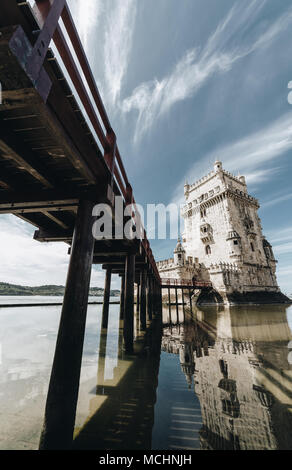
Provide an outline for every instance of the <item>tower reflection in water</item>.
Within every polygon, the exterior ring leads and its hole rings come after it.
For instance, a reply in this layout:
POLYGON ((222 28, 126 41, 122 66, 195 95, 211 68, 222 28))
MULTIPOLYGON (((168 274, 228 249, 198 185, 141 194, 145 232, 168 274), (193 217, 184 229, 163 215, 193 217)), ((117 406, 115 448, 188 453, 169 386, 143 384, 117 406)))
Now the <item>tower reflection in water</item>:
POLYGON ((281 306, 266 306, 264 307, 232 307, 221 310, 215 308, 195 309, 191 315, 180 315, 179 323, 173 324, 165 310, 162 344, 162 351, 178 354, 182 370, 186 377, 189 387, 193 387, 201 405, 202 423, 200 431, 200 449, 292 449, 292 367, 288 361, 288 344, 292 337, 287 318, 288 309, 281 306))

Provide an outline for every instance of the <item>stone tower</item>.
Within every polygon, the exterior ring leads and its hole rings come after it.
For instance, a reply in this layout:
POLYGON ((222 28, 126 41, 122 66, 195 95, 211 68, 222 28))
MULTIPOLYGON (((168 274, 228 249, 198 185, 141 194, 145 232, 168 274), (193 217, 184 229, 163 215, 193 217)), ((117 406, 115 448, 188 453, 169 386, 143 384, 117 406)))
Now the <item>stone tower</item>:
POLYGON ((198 260, 204 279, 212 282, 213 287, 221 296, 225 303, 240 303, 245 301, 266 302, 281 302, 289 300, 280 293, 276 277, 276 262, 270 243, 263 237, 261 222, 258 214, 259 204, 258 200, 248 194, 246 182, 244 176, 237 177, 223 169, 222 162, 216 161, 213 169, 210 173, 191 185, 186 183, 184 188, 185 202, 182 213, 185 223, 182 245, 185 251, 185 259, 191 257, 198 260))

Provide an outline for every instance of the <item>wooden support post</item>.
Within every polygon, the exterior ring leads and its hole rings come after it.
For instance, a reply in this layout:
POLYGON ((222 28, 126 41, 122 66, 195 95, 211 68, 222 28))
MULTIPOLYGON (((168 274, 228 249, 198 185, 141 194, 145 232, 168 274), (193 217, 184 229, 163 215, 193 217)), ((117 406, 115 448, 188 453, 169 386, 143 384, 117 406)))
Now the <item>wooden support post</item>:
POLYGON ((137 288, 136 303, 136 312, 139 313, 140 311, 140 282, 137 283, 137 288))
POLYGON ((179 315, 178 300, 178 288, 175 288, 176 304, 177 321, 178 325, 179 323, 179 315))
POLYGON ((192 302, 191 289, 189 289, 189 296, 190 306, 190 310, 191 316, 193 312, 192 311, 192 302))
POLYGON ((142 270, 140 276, 141 299, 140 312, 140 323, 141 329, 142 331, 146 331, 146 286, 147 278, 146 276, 147 274, 145 270, 142 270))
POLYGON ((153 277, 151 281, 152 293, 152 314, 153 316, 156 315, 156 299, 155 286, 155 282, 153 277))
POLYGON ((150 322, 152 319, 152 314, 151 297, 152 293, 151 288, 151 276, 152 275, 148 274, 147 279, 147 318, 150 322))
POLYGON ((102 318, 102 328, 106 328, 108 327, 109 307, 110 296, 111 278, 111 267, 106 270, 105 282, 104 295, 103 305, 102 318))
POLYGON ((151 321, 154 315, 154 294, 153 285, 153 281, 152 274, 149 279, 150 287, 150 316, 149 318, 151 321))
POLYGON ((121 278, 121 285, 120 302, 120 319, 123 320, 124 318, 124 308, 125 290, 125 275, 122 275, 121 278))
POLYGON ((185 307, 184 296, 184 292, 182 287, 181 291, 182 299, 182 305, 183 311, 184 321, 185 319, 185 307))
POLYGON ((100 335, 99 353, 98 360, 98 367, 97 380, 96 393, 102 393, 104 387, 105 377, 104 373, 105 371, 106 351, 108 330, 105 331, 101 330, 100 335))
POLYGON ((171 324, 171 301, 170 292, 170 288, 168 288, 168 297, 169 313, 169 320, 171 324))
POLYGON ((154 314, 157 315, 158 313, 158 304, 157 285, 156 280, 154 277, 153 282, 153 289, 154 305, 154 314))
POLYGON ((134 286, 135 264, 135 255, 131 253, 126 256, 125 271, 125 289, 124 312, 124 342, 125 352, 129 354, 133 353, 134 327, 134 286))
POLYGON ((40 449, 46 450, 57 449, 70 449, 72 445, 78 395, 85 329, 91 271, 92 265, 94 242, 92 231, 93 220, 92 215, 93 203, 88 201, 80 201, 75 227, 65 292, 57 340, 46 405, 44 423, 40 443, 40 449))
POLYGON ((162 289, 160 283, 159 286, 159 309, 161 317, 162 319, 163 311, 163 306, 162 293, 162 289))

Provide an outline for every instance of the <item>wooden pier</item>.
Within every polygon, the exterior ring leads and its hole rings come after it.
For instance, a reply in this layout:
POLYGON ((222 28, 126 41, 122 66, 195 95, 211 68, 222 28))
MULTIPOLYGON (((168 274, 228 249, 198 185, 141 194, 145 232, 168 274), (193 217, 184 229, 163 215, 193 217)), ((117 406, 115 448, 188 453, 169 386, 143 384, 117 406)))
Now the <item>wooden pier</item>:
POLYGON ((97 203, 105 203, 114 208, 115 195, 123 198, 123 207, 131 206, 132 216, 128 217, 136 227, 139 216, 132 189, 123 164, 116 138, 103 104, 66 0, 36 0, 33 10, 28 2, 16 0, 0 0, 0 80, 2 88, 2 101, 0 107, 0 214, 13 214, 36 227, 35 240, 41 242, 66 242, 70 248, 70 260, 58 335, 46 406, 44 425, 40 445, 40 449, 70 449, 72 442, 78 394, 90 280, 92 264, 101 264, 106 272, 102 325, 105 329, 108 325, 109 295, 112 274, 119 274, 121 278, 121 317, 124 321, 124 349, 127 354, 134 353, 134 283, 138 286, 138 306, 141 328, 145 331, 148 320, 161 313, 162 298, 160 277, 145 230, 135 239, 129 240, 122 237, 96 241, 91 230, 94 222, 93 209, 97 203), (62 61, 61 65, 50 47, 53 40, 62 61), (71 86, 65 76, 70 76, 71 86))

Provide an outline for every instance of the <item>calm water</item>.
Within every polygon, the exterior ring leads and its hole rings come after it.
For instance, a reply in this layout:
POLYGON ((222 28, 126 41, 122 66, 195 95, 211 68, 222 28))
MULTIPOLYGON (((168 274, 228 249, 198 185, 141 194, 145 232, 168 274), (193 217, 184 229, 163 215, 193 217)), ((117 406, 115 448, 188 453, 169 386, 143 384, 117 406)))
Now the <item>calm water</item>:
MULTIPOLYGON (((172 308, 170 321, 168 308, 164 309, 162 330, 158 321, 145 339, 135 324, 138 353, 136 357, 124 356, 121 347, 122 324, 119 320, 119 305, 111 305, 108 334, 101 330, 101 305, 90 305, 88 314, 75 433, 75 448, 112 449, 292 449, 292 367, 288 362, 288 344, 291 340, 292 308, 277 307, 194 310, 193 314, 172 308)), ((0 308, 1 331, 0 392, 0 449, 37 449, 41 430, 45 401, 60 315, 61 306, 0 308)))

